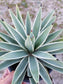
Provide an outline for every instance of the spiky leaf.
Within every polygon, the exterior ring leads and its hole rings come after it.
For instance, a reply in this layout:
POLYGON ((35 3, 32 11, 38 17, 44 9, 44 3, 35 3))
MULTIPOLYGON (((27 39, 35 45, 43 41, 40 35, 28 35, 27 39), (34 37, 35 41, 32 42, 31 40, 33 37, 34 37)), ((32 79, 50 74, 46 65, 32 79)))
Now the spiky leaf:
POLYGON ((25 49, 25 41, 23 37, 11 26, 9 24, 5 23, 5 24, 10 31, 12 35, 20 46, 25 49))
POLYGON ((6 41, 10 43, 12 43, 17 44, 17 43, 13 38, 6 34, 0 32, 0 37, 6 41))
POLYGON ((26 68, 24 71, 19 78, 19 80, 18 78, 15 82, 15 84, 22 84, 23 81, 26 74, 26 68))
POLYGON ((6 51, 0 51, 0 56, 8 52, 6 51))
POLYGON ((0 22, 3 26, 9 35, 13 37, 10 31, 6 26, 4 23, 4 21, 0 20, 0 22))
POLYGON ((35 21, 33 27, 33 33, 35 37, 36 39, 39 33, 39 31, 41 27, 41 7, 39 11, 39 12, 35 19, 35 21))
POLYGON ((52 52, 58 50, 63 49, 63 42, 56 42, 52 43, 49 43, 44 45, 37 50, 42 51, 52 52))
POLYGON ((36 53, 35 51, 32 55, 38 58, 46 59, 55 60, 57 59, 50 54, 46 52, 38 51, 36 53))
POLYGON ((41 25, 41 31, 45 29, 46 25, 47 26, 51 19, 54 13, 54 10, 50 12, 47 16, 47 18, 46 16, 41 25))
POLYGON ((31 56, 29 57, 28 58, 29 64, 29 68, 32 76, 36 83, 39 83, 39 67, 38 62, 36 58, 32 56, 31 56))
POLYGON ((23 73, 26 68, 26 67, 28 63, 28 59, 27 58, 23 58, 16 69, 14 75, 12 82, 12 84, 15 84, 15 81, 20 78, 20 77, 23 73), (18 72, 18 73, 17 74, 17 72, 18 72))
POLYGON ((39 61, 39 65, 40 75, 46 83, 47 84, 52 84, 52 82, 47 71, 41 63, 39 61))
POLYGON ((29 78, 30 82, 30 84, 36 84, 36 83, 33 78, 29 78))
POLYGON ((44 29, 46 29, 46 28, 54 23, 56 19, 56 16, 53 16, 52 18, 44 29))
POLYGON ((63 42, 63 38, 59 38, 61 39, 54 40, 53 42, 63 42))
POLYGON ((29 13, 30 12, 27 12, 26 21, 26 29, 27 35, 30 35, 31 29, 31 19, 29 13))
POLYGON ((27 52, 19 50, 15 51, 13 51, 5 54, 1 56, 0 55, 0 60, 8 60, 19 59, 25 57, 29 56, 28 55, 27 52))
POLYGON ((43 44, 46 40, 48 36, 50 31, 51 31, 52 27, 52 25, 51 25, 46 29, 45 29, 37 39, 35 43, 35 48, 37 48, 41 46, 42 44, 43 46, 43 44))
POLYGON ((26 38, 26 35, 24 29, 22 25, 15 15, 13 14, 11 10, 9 10, 10 14, 11 17, 14 24, 14 25, 19 33, 25 38, 26 38), (17 24, 16 25, 16 23, 17 23, 17 24))
POLYGON ((19 46, 15 44, 4 42, 0 42, 0 48, 3 49, 10 51, 21 50, 23 49, 19 46))
POLYGON ((61 33, 63 30, 63 29, 61 29, 55 32, 50 34, 47 39, 45 43, 51 42, 52 41, 58 36, 60 35, 58 34, 62 34, 61 33))
POLYGON ((58 50, 50 52, 50 53, 54 55, 55 54, 63 54, 63 49, 59 49, 61 50, 58 50))
POLYGON ((34 46, 30 37, 31 36, 27 36, 27 39, 25 41, 25 45, 29 52, 33 52, 34 50, 34 46))
POLYGON ((44 65, 45 66, 49 68, 53 69, 63 74, 63 62, 59 61, 51 60, 42 60, 45 62, 43 63, 44 65))
POLYGON ((0 63, 0 70, 2 70, 9 67, 10 66, 19 62, 21 59, 16 59, 18 60, 7 60, 0 63))
POLYGON ((33 46, 35 46, 35 37, 32 31, 30 34, 30 38, 32 42, 33 46))
POLYGON ((29 77, 30 84, 36 84, 36 83, 32 77, 31 73, 29 69, 29 66, 27 69, 27 74, 29 77))
POLYGON ((19 21, 20 21, 24 28, 24 23, 21 15, 19 9, 17 5, 16 6, 16 15, 19 21))

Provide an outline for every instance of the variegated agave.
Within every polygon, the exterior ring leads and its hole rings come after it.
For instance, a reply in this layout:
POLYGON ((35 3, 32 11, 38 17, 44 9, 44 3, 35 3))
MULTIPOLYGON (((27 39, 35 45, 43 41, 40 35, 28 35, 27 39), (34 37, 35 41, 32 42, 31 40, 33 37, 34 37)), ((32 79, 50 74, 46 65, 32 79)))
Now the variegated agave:
POLYGON ((47 84, 52 84, 51 80, 48 73, 46 69, 46 67, 53 69, 61 73, 63 73, 63 62, 57 60, 56 57, 52 56, 55 54, 58 54, 63 53, 63 39, 55 40, 54 40, 63 30, 61 29, 55 32, 51 33, 50 32, 52 28, 52 24, 55 20, 56 17, 54 15, 53 17, 54 11, 50 12, 47 16, 42 22, 41 19, 41 7, 37 15, 34 23, 33 28, 32 28, 30 16, 28 11, 26 18, 26 24, 25 26, 22 18, 20 14, 19 8, 17 6, 16 8, 16 16, 13 14, 11 10, 9 10, 12 21, 15 27, 16 28, 14 28, 8 24, 4 21, 0 20, 0 22, 4 27, 6 30, 8 34, 8 35, 4 33, 1 33, 0 31, 0 36, 3 40, 0 43, 0 48, 5 50, 0 51, 0 60, 2 60, 4 61, 0 63, 0 70, 1 70, 10 66, 16 63, 20 63, 19 64, 16 69, 14 75, 12 82, 12 84, 22 84, 22 82, 25 76, 25 75, 27 71, 27 75, 33 77, 29 79, 31 84, 35 84, 39 83, 39 78, 41 75, 41 77, 46 83, 47 84), (32 29, 32 30, 31 32, 31 27, 32 29))

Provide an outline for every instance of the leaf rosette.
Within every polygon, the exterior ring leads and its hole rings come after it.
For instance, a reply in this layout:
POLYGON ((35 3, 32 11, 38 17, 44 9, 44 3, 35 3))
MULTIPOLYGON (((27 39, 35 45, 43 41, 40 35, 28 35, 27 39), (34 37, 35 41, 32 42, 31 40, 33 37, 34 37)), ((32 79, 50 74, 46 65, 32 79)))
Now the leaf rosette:
POLYGON ((54 15, 54 11, 52 11, 47 15, 43 21, 41 21, 41 12, 42 14, 41 8, 40 8, 38 13, 35 19, 33 26, 33 30, 31 31, 32 26, 31 24, 31 20, 29 12, 27 14, 26 18, 26 22, 25 26, 22 18, 18 7, 16 5, 16 14, 15 16, 11 10, 9 10, 12 21, 15 27, 14 28, 10 25, 8 24, 4 21, 0 20, 0 22, 4 27, 8 34, 7 34, 0 32, 0 37, 2 40, 0 43, 0 48, 4 50, 1 50, 0 53, 0 60, 2 60, 4 61, 0 63, 0 70, 2 70, 14 64, 19 63, 17 67, 16 68, 12 82, 12 84, 22 84, 23 81, 27 71, 27 75, 32 78, 29 79, 31 84, 35 84, 39 83, 39 81, 40 75, 41 77, 46 83, 47 84, 52 84, 52 83, 47 70, 46 71, 46 67, 49 68, 53 69, 63 74, 63 62, 57 60, 56 57, 52 56, 55 54, 59 54, 63 53, 63 40, 62 38, 58 40, 55 40, 56 37, 60 35, 59 34, 63 31, 63 29, 61 29, 52 33, 50 33, 51 30, 53 26, 52 27, 52 22, 53 24, 56 18, 56 17, 52 15, 54 15))

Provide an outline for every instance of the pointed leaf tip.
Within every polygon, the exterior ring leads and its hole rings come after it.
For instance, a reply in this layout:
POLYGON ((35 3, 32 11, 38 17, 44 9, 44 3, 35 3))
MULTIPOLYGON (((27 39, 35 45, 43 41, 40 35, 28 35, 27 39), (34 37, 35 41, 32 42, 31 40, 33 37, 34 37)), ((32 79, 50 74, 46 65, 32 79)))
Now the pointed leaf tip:
MULTIPOLYGON (((14 13, 10 10, 9 11, 10 15, 13 23, 17 31, 21 34, 24 39, 26 38, 26 34, 24 28, 22 24, 19 20, 18 17, 16 17, 14 13)), ((17 13, 18 13, 18 12, 17 11, 17 13)))
POLYGON ((46 27, 47 29, 47 26, 50 22, 53 16, 54 12, 54 10, 52 10, 45 18, 42 22, 41 27, 41 33, 46 27))
POLYGON ((29 12, 27 12, 26 21, 26 29, 27 35, 30 35, 31 29, 31 20, 29 12))
POLYGON ((35 45, 36 50, 37 49, 41 46, 43 45, 47 38, 52 28, 52 25, 51 25, 41 33, 36 40, 35 45))
POLYGON ((41 27, 41 7, 35 19, 33 27, 33 32, 36 39, 39 33, 39 31, 41 27))

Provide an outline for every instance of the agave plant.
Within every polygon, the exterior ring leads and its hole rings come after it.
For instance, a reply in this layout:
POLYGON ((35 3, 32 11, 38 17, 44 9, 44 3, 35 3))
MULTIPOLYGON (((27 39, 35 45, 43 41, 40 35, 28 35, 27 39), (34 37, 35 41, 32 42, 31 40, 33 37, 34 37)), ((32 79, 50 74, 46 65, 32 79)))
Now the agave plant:
POLYGON ((52 15, 54 15, 54 11, 52 11, 47 15, 43 21, 41 21, 41 7, 36 17, 32 28, 30 16, 29 12, 27 12, 26 21, 24 26, 24 23, 20 13, 19 9, 16 5, 16 14, 15 16, 11 10, 9 10, 12 21, 15 27, 16 28, 14 28, 8 24, 4 21, 0 20, 0 22, 4 27, 8 34, 7 34, 0 32, 0 37, 2 40, 0 43, 0 47, 2 50, 0 52, 0 60, 2 60, 2 62, 0 64, 0 70, 2 70, 14 64, 19 63, 15 71, 14 76, 12 82, 12 84, 22 84, 23 81, 25 77, 26 73, 27 73, 28 76, 32 78, 29 78, 30 82, 30 84, 38 84, 39 82, 40 76, 46 83, 47 84, 52 84, 52 82, 49 76, 47 69, 48 68, 55 70, 63 74, 63 62, 60 61, 56 59, 57 58, 52 55, 56 54, 60 54, 63 53, 63 40, 55 40, 55 39, 63 30, 63 29, 61 29, 52 33, 50 33, 51 30, 53 26, 52 25, 52 24, 55 20, 56 17, 52 15))

